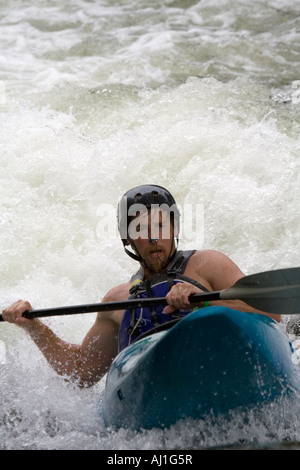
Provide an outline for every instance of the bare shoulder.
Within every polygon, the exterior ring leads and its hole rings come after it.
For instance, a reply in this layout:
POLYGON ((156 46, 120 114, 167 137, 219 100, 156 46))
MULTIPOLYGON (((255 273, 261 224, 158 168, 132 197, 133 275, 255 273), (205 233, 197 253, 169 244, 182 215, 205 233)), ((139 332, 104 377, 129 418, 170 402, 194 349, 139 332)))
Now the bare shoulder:
MULTIPOLYGON (((129 291, 131 283, 128 282, 114 287, 107 292, 103 298, 101 302, 113 302, 127 300, 129 296, 129 291)), ((115 311, 99 312, 97 316, 97 320, 111 320, 120 325, 123 315, 124 311, 122 310, 115 311)))
POLYGON ((129 295, 129 291, 131 283, 132 282, 128 282, 114 287, 107 292, 103 298, 103 302, 110 302, 123 300, 127 299, 129 295))
POLYGON ((190 264, 196 266, 201 269, 214 269, 225 266, 237 266, 228 256, 223 253, 216 250, 204 250, 202 251, 196 250, 190 259, 190 264))
POLYGON ((214 290, 224 289, 230 287, 239 279, 245 275, 243 273, 233 260, 223 253, 216 250, 204 250, 202 251, 196 251, 190 260, 191 266, 201 277, 205 279, 214 290))
POLYGON ((226 261, 232 262, 232 261, 228 256, 221 252, 216 250, 209 249, 201 251, 202 250, 196 250, 191 259, 196 259, 202 263, 210 263, 213 261, 217 261, 228 262, 226 261))

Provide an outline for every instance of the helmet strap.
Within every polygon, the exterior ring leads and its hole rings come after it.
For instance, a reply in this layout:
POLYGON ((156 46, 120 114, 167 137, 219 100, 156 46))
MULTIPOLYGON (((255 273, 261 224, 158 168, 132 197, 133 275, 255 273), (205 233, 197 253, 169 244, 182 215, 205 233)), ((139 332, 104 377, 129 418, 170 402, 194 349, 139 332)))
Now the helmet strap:
MULTIPOLYGON (((138 254, 137 254, 132 251, 130 251, 124 244, 124 249, 127 255, 131 256, 130 257, 136 261, 143 263, 143 261, 142 257, 138 254)), ((136 251, 137 251, 135 247, 134 246, 135 250, 136 251)), ((133 244, 132 242, 131 247, 133 244)))

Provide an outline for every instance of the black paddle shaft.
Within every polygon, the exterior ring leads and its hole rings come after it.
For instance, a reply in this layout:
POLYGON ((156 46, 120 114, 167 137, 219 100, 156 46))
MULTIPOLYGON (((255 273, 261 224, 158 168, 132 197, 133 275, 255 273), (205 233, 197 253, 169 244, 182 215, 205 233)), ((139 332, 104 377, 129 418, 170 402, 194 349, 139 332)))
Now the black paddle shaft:
MULTIPOLYGON (((30 319, 43 317, 63 315, 68 315, 90 313, 94 312, 109 311, 130 309, 160 306, 163 306, 168 304, 165 297, 160 297, 156 298, 134 299, 122 301, 95 303, 96 304, 79 305, 42 309, 38 309, 24 312, 23 316, 30 319)), ((192 295, 188 298, 192 303, 202 302, 209 300, 220 300, 220 292, 210 292, 208 293, 192 295)))
MULTIPOLYGON (((234 286, 224 290, 190 295, 189 299, 192 304, 196 304, 207 301, 230 300, 234 300, 238 299, 243 301, 254 308, 265 312, 277 314, 295 314, 300 313, 300 267, 296 267, 264 272, 243 277, 234 286)), ((165 297, 157 298, 133 299, 122 301, 99 303, 42 309, 24 312, 23 316, 27 318, 47 317, 61 315, 68 315, 107 311, 121 310, 145 307, 163 306, 168 304, 165 297)), ((0 322, 5 320, 0 313, 0 322)))

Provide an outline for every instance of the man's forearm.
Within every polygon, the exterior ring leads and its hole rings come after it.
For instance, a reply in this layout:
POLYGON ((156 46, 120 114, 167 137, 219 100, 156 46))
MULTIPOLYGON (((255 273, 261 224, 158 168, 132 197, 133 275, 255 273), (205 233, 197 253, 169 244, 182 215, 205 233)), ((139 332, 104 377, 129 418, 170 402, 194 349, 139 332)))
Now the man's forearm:
POLYGON ((80 346, 68 343, 67 343, 56 336, 54 332, 46 325, 39 320, 34 320, 34 325, 30 328, 26 328, 30 336, 53 369, 60 375, 64 375, 75 378, 76 376, 80 375, 80 346))

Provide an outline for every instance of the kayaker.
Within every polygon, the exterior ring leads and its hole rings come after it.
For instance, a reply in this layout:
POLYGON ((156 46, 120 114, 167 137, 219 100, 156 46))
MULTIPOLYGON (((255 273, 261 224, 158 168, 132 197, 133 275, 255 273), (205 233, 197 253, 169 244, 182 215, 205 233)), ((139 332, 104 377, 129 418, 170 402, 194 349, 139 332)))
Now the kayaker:
MULTIPOLYGON (((142 185, 129 190, 121 199, 118 209, 118 227, 126 253, 139 263, 140 269, 132 279, 111 289, 103 298, 103 302, 125 301, 130 296, 145 298, 166 296, 168 307, 142 308, 130 311, 99 312, 94 324, 85 336, 81 345, 69 344, 57 337, 51 329, 38 319, 27 319, 21 316, 27 310, 33 310, 28 301, 19 300, 2 311, 3 320, 20 326, 26 330, 57 373, 71 378, 81 386, 93 385, 106 373, 113 359, 117 355, 119 350, 124 348, 140 335, 157 325, 190 313, 193 308, 206 307, 206 304, 191 305, 188 299, 189 295, 209 291, 217 291, 231 287, 244 275, 235 263, 224 254, 213 250, 193 251, 181 251, 177 249, 180 220, 179 210, 171 193, 163 187, 155 185, 142 185)), ((242 311, 261 313, 280 321, 280 316, 258 311, 239 300, 210 302, 210 305, 222 305, 242 311)))

